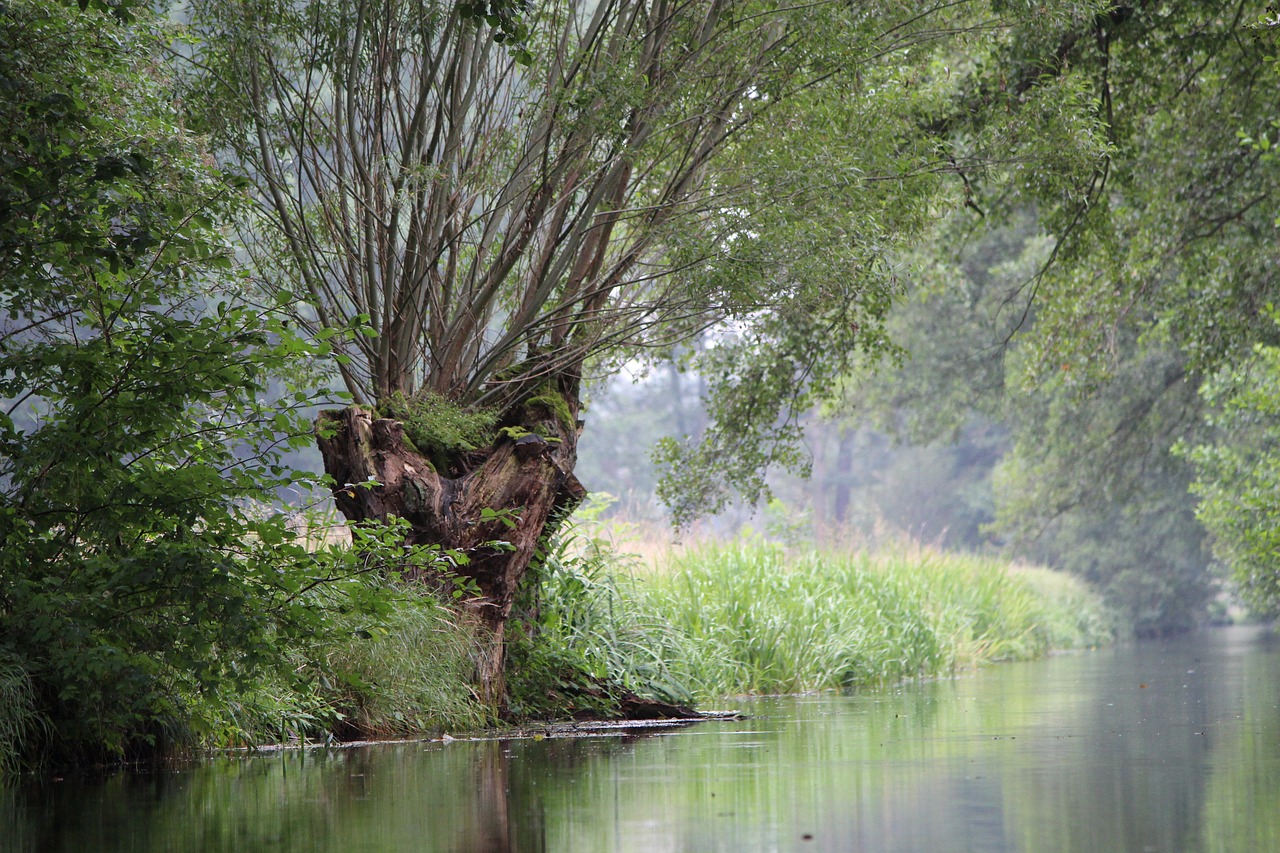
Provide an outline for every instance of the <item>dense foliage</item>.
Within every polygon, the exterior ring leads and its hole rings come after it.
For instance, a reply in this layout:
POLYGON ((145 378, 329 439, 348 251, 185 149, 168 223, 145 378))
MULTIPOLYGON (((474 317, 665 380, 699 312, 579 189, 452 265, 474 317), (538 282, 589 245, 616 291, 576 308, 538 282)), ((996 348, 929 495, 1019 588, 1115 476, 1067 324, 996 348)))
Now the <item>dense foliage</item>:
POLYGON ((28 757, 44 752, 63 759, 117 756, 187 739, 225 717, 227 702, 282 665, 286 648, 319 625, 319 611, 305 594, 319 567, 302 558, 282 515, 262 508, 275 487, 294 484, 298 476, 275 463, 280 451, 310 436, 297 411, 303 395, 270 402, 263 396, 270 377, 297 370, 300 358, 324 353, 290 333, 276 305, 248 303, 217 222, 226 218, 241 194, 209 166, 172 106, 158 62, 166 41, 158 23, 139 8, 132 12, 22 1, 0 8, 0 164, 0 332, 0 661, 17 673, 29 725, 14 738, 28 757))
POLYGON ((1262 309, 1277 290, 1274 260, 1276 174, 1263 152, 1236 137, 1265 131, 1273 118, 1274 69, 1265 61, 1269 38, 1255 27, 1263 4, 1182 3, 1118 8, 1096 25, 1093 39, 1075 46, 1071 73, 1089 76, 1116 151, 1096 178, 1089 206, 1043 206, 1040 217, 1056 239, 1054 263, 1036 281, 1035 329, 1014 369, 1014 396, 1032 410, 1044 406, 1023 427, 1011 484, 1017 496, 1002 510, 1006 526, 1076 528, 1056 549, 1113 545, 1104 560, 1107 576, 1146 628, 1182 628, 1201 614, 1213 582, 1202 532, 1193 521, 1194 502, 1185 491, 1195 472, 1169 451, 1176 442, 1201 442, 1210 432, 1197 391, 1210 376, 1248 360, 1253 346, 1274 342, 1275 329, 1262 309))
POLYGON ((1199 498, 1197 514, 1214 537, 1214 553, 1232 569, 1246 600, 1260 613, 1273 614, 1280 610, 1280 500, 1277 496, 1280 477, 1280 347, 1259 345, 1252 357, 1233 369, 1221 371, 1202 390, 1210 409, 1208 420, 1213 432, 1200 446, 1182 446, 1195 464, 1198 476, 1193 489, 1199 498))

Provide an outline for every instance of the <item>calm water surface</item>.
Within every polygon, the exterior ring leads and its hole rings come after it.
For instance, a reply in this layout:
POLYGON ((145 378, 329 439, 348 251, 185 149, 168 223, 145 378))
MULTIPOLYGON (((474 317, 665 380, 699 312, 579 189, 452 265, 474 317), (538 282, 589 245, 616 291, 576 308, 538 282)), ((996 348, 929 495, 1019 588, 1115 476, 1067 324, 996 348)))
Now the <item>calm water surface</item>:
POLYGON ((706 723, 679 731, 577 739, 433 743, 223 759, 177 770, 0 790, 0 850, 27 851, 826 851, 1280 851, 1280 641, 1258 629, 1228 629, 1166 643, 1147 643, 992 668, 966 677, 867 695, 764 699, 741 704, 748 720, 706 723))

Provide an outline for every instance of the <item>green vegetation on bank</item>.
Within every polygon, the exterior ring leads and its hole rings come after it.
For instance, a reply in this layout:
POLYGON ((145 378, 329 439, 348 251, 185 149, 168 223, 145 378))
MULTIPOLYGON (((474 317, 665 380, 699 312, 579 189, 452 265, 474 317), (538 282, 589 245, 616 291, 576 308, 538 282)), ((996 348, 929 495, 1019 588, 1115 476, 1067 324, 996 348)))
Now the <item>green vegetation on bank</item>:
MULTIPOLYGON (((760 541, 693 550, 658 568, 644 568, 573 528, 539 564, 541 596, 529 609, 537 618, 514 623, 509 679, 511 721, 609 715, 624 694, 678 704, 708 703, 731 695, 870 687, 918 677, 943 676, 991 661, 1030 658, 1054 649, 1096 645, 1113 637, 1113 623, 1097 597, 1076 580, 1057 573, 924 549, 904 549, 877 554, 794 552, 760 541)), ((445 568, 457 557, 429 547, 404 552, 394 541, 394 532, 363 540, 363 555, 341 545, 317 552, 315 565, 347 576, 340 606, 311 599, 308 609, 329 614, 310 643, 295 642, 279 664, 214 694, 194 692, 170 678, 167 749, 222 748, 298 740, 405 737, 472 731, 498 724, 470 686, 475 650, 473 632, 442 595, 407 590, 392 579, 412 565, 445 568)), ((48 741, 66 724, 42 718, 27 675, 15 661, 0 661, 0 769, 14 771, 50 753, 48 741)), ((316 595, 336 604, 333 592, 318 587, 316 595)))
MULTIPOLYGON (((577 559, 549 561, 545 571, 538 646, 557 649, 558 660, 574 659, 587 672, 668 701, 708 700, 744 693, 776 693, 875 686, 911 678, 941 676, 992 661, 1033 658, 1054 649, 1078 648, 1109 642, 1117 627, 1098 596, 1074 578, 1043 569, 1008 565, 995 560, 911 547, 874 554, 790 551, 761 541, 697 549, 672 560, 665 570, 611 574, 591 542, 577 559)), ((525 677, 536 677, 536 667, 525 667, 525 677)))
POLYGON ((877 555, 809 553, 794 555, 766 546, 741 546, 698 553, 684 560, 675 574, 658 579, 649 594, 651 608, 670 614, 675 624, 708 651, 700 662, 699 683, 723 693, 770 693, 882 685, 908 678, 938 676, 991 661, 1034 658, 1050 650, 1099 644, 1111 637, 1112 625, 1097 601, 1082 585, 1043 569, 1011 568, 993 560, 921 550, 877 555))

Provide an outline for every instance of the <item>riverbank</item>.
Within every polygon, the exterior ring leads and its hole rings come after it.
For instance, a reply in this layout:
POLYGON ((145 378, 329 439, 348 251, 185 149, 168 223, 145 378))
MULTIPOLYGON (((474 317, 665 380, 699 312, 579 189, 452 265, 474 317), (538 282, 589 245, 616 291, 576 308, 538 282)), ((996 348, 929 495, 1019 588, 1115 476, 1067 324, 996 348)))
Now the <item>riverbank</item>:
POLYGON ((756 541, 700 547, 657 563, 634 562, 613 573, 588 546, 569 559, 549 561, 535 647, 576 662, 580 669, 671 702, 704 703, 735 695, 791 693, 880 686, 914 678, 934 678, 996 661, 1030 659, 1051 651, 1110 643, 1116 632, 1114 617, 1081 581, 1049 570, 915 546, 901 546, 870 552, 805 551, 756 541))
MULTIPOLYGON (((647 560, 621 555, 605 541, 576 533, 561 540, 540 565, 539 598, 521 604, 533 617, 510 625, 509 722, 610 718, 636 697, 683 707, 705 707, 735 696, 869 688, 917 678, 937 678, 997 661, 1031 659, 1055 650, 1105 645, 1115 637, 1116 623, 1099 598, 1078 580, 1049 570, 915 546, 853 552, 788 549, 759 540, 700 547, 647 560)), ((496 724, 465 687, 469 655, 467 629, 431 600, 418 600, 393 614, 382 632, 328 651, 326 661, 341 674, 343 689, 334 702, 343 716, 341 729, 363 737, 397 737, 473 730, 496 724)))
MULTIPOLYGON (((474 646, 467 623, 434 594, 378 589, 377 605, 354 608, 312 643, 298 647, 273 677, 250 682, 234 694, 191 696, 175 711, 173 731, 165 733, 167 751, 197 751, 276 743, 431 737, 481 731, 518 723, 611 718, 627 703, 657 702, 680 707, 707 707, 734 696, 865 688, 919 678, 935 678, 996 661, 1033 658, 1054 650, 1109 643, 1116 627, 1097 597, 1076 580, 1047 570, 905 545, 869 553, 789 549, 760 540, 699 547, 645 561, 620 554, 604 541, 577 532, 562 538, 540 564, 538 599, 519 603, 529 617, 509 625, 509 716, 499 721, 477 699, 469 684, 474 646)), ((18 764, 20 741, 0 736, 0 755, 11 767, 18 764)))

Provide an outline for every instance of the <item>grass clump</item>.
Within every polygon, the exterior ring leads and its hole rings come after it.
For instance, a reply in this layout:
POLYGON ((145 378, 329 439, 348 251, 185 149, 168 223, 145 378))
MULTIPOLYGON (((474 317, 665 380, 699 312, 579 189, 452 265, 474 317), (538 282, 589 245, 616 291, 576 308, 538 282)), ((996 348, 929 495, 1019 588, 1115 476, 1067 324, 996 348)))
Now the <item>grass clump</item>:
POLYGON ((432 546, 404 546, 405 521, 396 524, 352 527, 353 544, 330 543, 309 554, 318 580, 298 596, 324 618, 313 623, 305 641, 296 642, 270 669, 224 693, 188 697, 183 716, 192 724, 187 743, 196 748, 250 747, 270 743, 400 737, 482 729, 495 721, 471 690, 475 647, 473 633, 446 602, 446 592, 404 581, 405 574, 449 574, 459 556, 432 546))
POLYGON ((334 623, 307 648, 296 650, 272 672, 234 690, 189 698, 182 714, 189 727, 180 740, 187 750, 247 748, 276 743, 325 742, 421 736, 482 729, 496 722, 471 688, 475 648, 471 631, 448 606, 430 593, 419 594, 372 581, 370 595, 381 598, 378 611, 356 610, 334 617, 334 623))
POLYGON ((26 742, 43 724, 36 710, 35 693, 27 672, 10 656, 0 653, 0 778, 18 771, 23 764, 26 742))
POLYGON ((698 655, 664 615, 647 608, 645 598, 636 594, 633 559, 616 554, 604 540, 587 535, 582 527, 570 527, 554 540, 536 564, 536 599, 524 607, 530 618, 511 625, 508 673, 509 711, 516 719, 549 719, 586 716, 607 717, 615 713, 624 694, 676 705, 691 705, 694 697, 685 663, 698 655))
POLYGON ((993 661, 1035 658, 1049 651, 1102 644, 1114 638, 1114 622, 1099 598, 1078 580, 1046 569, 1010 565, 993 559, 905 547, 876 553, 794 552, 761 541, 705 547, 672 559, 659 570, 646 571, 636 560, 616 556, 604 541, 588 536, 581 524, 559 540, 540 565, 540 597, 513 650, 509 679, 513 712, 532 718, 608 713, 610 684, 641 696, 686 705, 730 695, 787 693, 877 686, 914 678, 940 676, 993 661))
POLYGON ((381 623, 366 629, 353 624, 347 641, 328 649, 325 662, 338 693, 336 701, 344 717, 338 729, 362 737, 398 737, 475 730, 495 723, 470 686, 475 663, 472 656, 475 647, 470 629, 454 613, 433 596, 405 594, 381 623))

